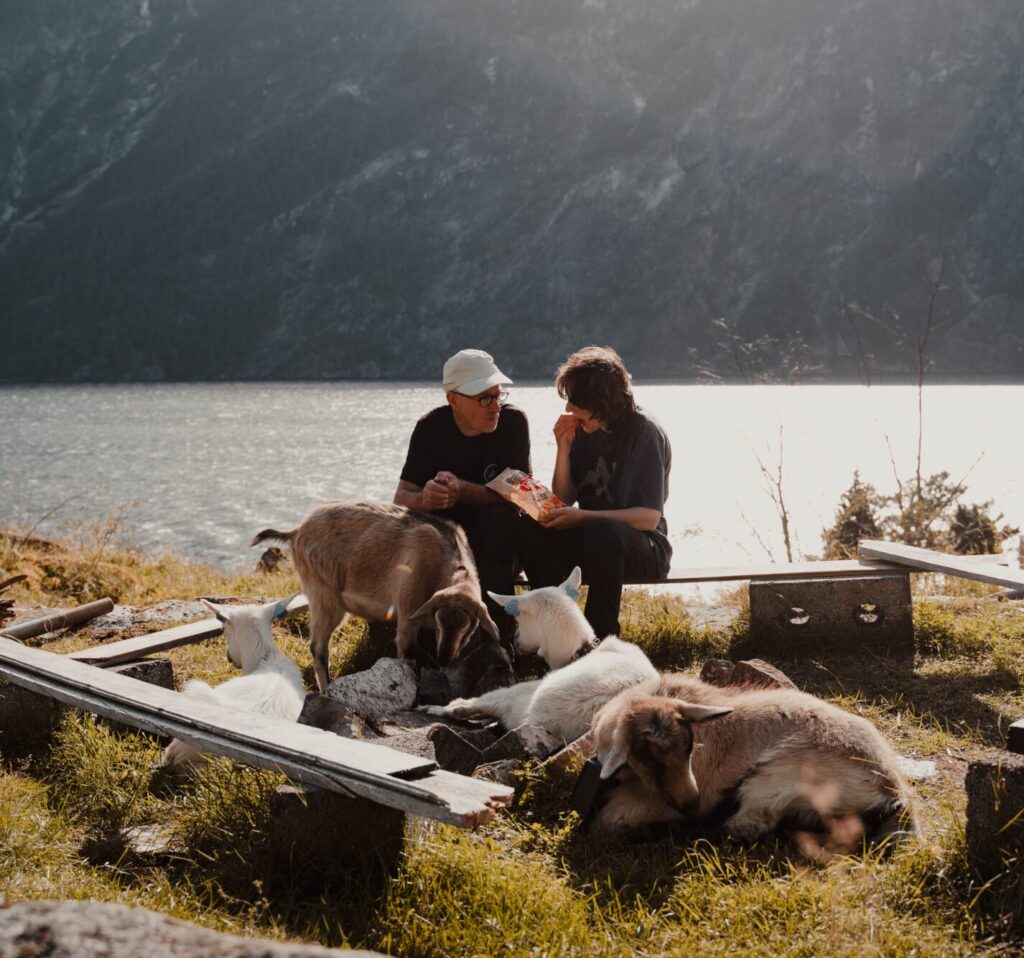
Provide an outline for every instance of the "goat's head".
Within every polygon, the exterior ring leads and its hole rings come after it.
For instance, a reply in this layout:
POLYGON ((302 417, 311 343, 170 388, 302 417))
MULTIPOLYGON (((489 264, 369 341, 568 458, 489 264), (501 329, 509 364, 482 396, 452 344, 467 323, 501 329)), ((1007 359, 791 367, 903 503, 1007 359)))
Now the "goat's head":
POLYGON ((580 595, 581 571, 577 565, 561 585, 533 589, 517 596, 488 593, 492 600, 517 619, 517 630, 515 644, 517 653, 537 653, 554 669, 573 659, 580 643, 588 639, 593 643, 594 635, 575 602, 580 595), (577 635, 565 635, 565 616, 569 616, 577 635), (574 641, 572 648, 562 649, 567 640, 574 641))
POLYGON ((454 662, 478 626, 495 640, 499 641, 498 629, 482 602, 456 585, 438 591, 411 616, 411 620, 421 620, 425 625, 428 621, 435 631, 437 663, 443 668, 454 662))
POLYGON ((230 663, 247 674, 274 649, 274 643, 271 626, 273 620, 284 615, 288 605, 295 598, 294 594, 289 599, 258 605, 219 605, 204 599, 199 599, 223 625, 227 657, 230 663))
POLYGON ((730 714, 732 708, 703 706, 665 697, 625 695, 612 700, 595 716, 594 733, 596 753, 601 766, 601 779, 607 779, 628 766, 648 792, 659 797, 683 814, 692 814, 698 805, 700 784, 695 779, 691 764, 694 741, 692 725, 730 714))

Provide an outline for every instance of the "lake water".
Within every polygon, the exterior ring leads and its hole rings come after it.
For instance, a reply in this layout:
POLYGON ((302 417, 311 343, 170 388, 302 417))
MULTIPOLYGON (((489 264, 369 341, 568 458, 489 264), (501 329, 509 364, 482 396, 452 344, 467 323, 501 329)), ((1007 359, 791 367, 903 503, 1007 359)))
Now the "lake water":
MULTIPOLYGON (((314 502, 330 498, 392 498, 415 419, 444 398, 438 386, 410 383, 272 383, 0 387, 0 524, 29 528, 64 500, 70 500, 36 528, 39 535, 55 534, 68 519, 113 517, 123 507, 131 539, 148 551, 165 548, 234 569, 252 566, 258 554, 247 545, 255 530, 294 525, 314 502)), ((677 566, 723 564, 785 558, 779 522, 754 453, 772 472, 777 468, 782 430, 783 488, 799 553, 819 553, 821 528, 830 524, 841 493, 849 486, 854 469, 885 493, 895 488, 890 446, 902 478, 914 473, 917 427, 917 391, 911 386, 738 386, 640 385, 637 400, 661 420, 674 447, 671 492, 666 511, 677 566)), ((991 499, 1014 525, 1024 522, 1019 416, 1024 404, 1024 386, 934 386, 925 388, 923 472, 949 471, 954 479, 967 475, 968 501, 991 499)), ((511 400, 527 412, 532 427, 535 474, 549 482, 555 456, 550 427, 563 407, 550 385, 515 386, 511 400)))

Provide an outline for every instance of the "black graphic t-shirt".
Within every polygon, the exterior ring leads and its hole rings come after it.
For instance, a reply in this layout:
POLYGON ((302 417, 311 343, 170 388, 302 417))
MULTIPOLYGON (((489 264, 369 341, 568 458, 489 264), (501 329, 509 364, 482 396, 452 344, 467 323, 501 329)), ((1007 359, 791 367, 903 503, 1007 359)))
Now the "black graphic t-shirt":
MULTIPOLYGON (((503 405, 496 430, 492 432, 470 437, 463 434, 456 424, 451 406, 446 404, 432 410, 420 418, 413 430, 401 478, 422 488, 442 470, 451 472, 459 478, 478 484, 485 484, 507 467, 531 472, 530 443, 527 418, 521 410, 511 405, 503 405)), ((459 511, 465 508, 460 504, 449 510, 440 510, 439 513, 459 520, 459 511)))
POLYGON ((589 435, 578 429, 570 453, 570 474, 577 491, 579 508, 590 510, 604 510, 642 507, 660 511, 661 518, 656 529, 647 534, 668 559, 671 555, 663 506, 668 498, 671 448, 663 429, 653 416, 639 409, 613 432, 597 431, 589 435))

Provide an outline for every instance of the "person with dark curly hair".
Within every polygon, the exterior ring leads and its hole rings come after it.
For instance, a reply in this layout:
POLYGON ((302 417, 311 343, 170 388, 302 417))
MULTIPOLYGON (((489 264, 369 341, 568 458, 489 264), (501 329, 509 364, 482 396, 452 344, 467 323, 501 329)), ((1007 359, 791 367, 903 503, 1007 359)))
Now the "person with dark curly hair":
POLYGON ((620 632, 618 620, 623 582, 630 579, 651 581, 667 577, 672 553, 663 509, 669 490, 671 447, 664 431, 652 415, 637 406, 632 392, 631 377, 618 353, 610 347, 588 346, 570 355, 557 371, 555 384, 566 408, 554 425, 557 453, 551 489, 567 505, 553 509, 538 522, 522 515, 514 529, 516 555, 533 588, 561 583, 576 564, 580 566, 589 589, 584 613, 599 638, 620 632))

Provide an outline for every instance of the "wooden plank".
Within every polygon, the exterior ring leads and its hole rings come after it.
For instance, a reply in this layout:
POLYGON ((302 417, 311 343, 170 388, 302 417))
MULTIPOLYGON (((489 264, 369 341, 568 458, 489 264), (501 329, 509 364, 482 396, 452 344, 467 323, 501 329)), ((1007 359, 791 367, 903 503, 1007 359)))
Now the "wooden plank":
POLYGON ((949 574, 1014 589, 1024 588, 1024 570, 994 566, 989 563, 980 563, 971 558, 946 554, 896 543, 874 540, 863 540, 859 545, 859 553, 866 558, 895 562, 915 570, 949 574))
POLYGON ((1024 719, 1012 724, 1008 730, 1007 743, 1007 749, 1012 752, 1019 754, 1024 754, 1024 719))
MULTIPOLYGON (((255 743, 289 756, 305 755, 312 760, 364 768, 380 774, 406 774, 418 771, 425 773, 437 765, 424 759, 339 736, 309 726, 285 722, 250 713, 244 713, 183 695, 177 692, 142 683, 129 677, 99 669, 44 650, 27 648, 9 640, 0 640, 0 676, 9 665, 52 677, 70 689, 95 694, 112 703, 138 708, 157 724, 164 721, 188 724, 198 731, 211 730, 229 733, 239 741, 255 743)), ((158 726, 150 731, 164 731, 158 726)))
POLYGON ((498 809, 510 803, 514 790, 502 785, 440 772, 433 763, 389 749, 283 720, 252 715, 151 686, 40 650, 28 649, 12 641, 0 640, 0 676, 11 682, 67 703, 152 732, 172 735, 203 749, 260 767, 279 770, 295 780, 367 799, 388 806, 465 827, 474 827, 493 818, 498 809))
POLYGON ((23 622, 0 630, 0 635, 23 640, 82 623, 112 611, 115 603, 109 598, 104 598, 93 602, 85 604, 47 616, 23 622))
MULTIPOLYGON (((109 666, 170 650, 218 636, 223 632, 222 623, 215 618, 209 618, 141 636, 95 646, 69 653, 68 658, 95 665, 109 666)), ((290 616, 308 609, 308 602, 304 595, 296 595, 288 604, 285 615, 290 616)))

